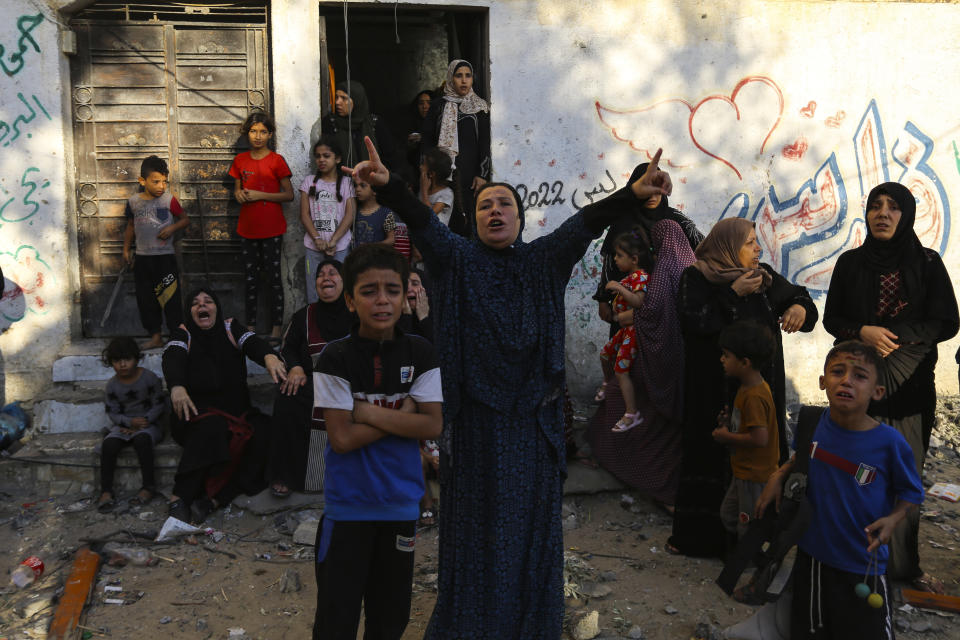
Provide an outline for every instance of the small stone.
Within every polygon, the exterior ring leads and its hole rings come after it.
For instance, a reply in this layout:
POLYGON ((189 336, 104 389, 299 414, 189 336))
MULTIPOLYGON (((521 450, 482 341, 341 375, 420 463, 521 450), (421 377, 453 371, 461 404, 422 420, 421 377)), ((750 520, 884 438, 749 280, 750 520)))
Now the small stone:
POLYGON ((196 622, 196 630, 199 632, 203 632, 208 630, 208 625, 206 619, 202 618, 198 618, 196 622))
POLYGON ((169 616, 163 616, 159 621, 160 624, 167 624, 171 622, 172 618, 169 616))
POLYGON ((612 593, 612 588, 605 584, 593 582, 584 582, 581 586, 581 592, 586 596, 593 598, 602 598, 612 593))
POLYGON ((913 622, 910 624, 910 628, 913 632, 922 633, 932 630, 933 626, 930 621, 925 619, 921 619, 913 622))
POLYGON ((627 494, 622 494, 620 500, 620 506, 625 509, 628 509, 635 504, 635 499, 631 496, 627 494))
POLYGON ((598 611, 594 610, 579 618, 573 625, 571 632, 571 637, 575 640, 591 640, 599 635, 599 615, 598 611))
POLYGON ((909 621, 899 617, 894 619, 895 625, 900 632, 906 632, 910 630, 911 626, 909 621))
POLYGON ((692 640, 723 640, 723 631, 717 627, 710 624, 701 622, 696 627, 693 635, 692 640))
POLYGON ((575 514, 570 515, 562 520, 562 528, 564 531, 568 531, 576 529, 579 527, 579 522, 578 524, 575 514))
POLYGON ((294 569, 285 569, 280 578, 280 593, 299 592, 302 588, 300 575, 298 571, 294 569))
POLYGON ((674 615, 678 613, 678 609, 670 605, 667 605, 664 609, 665 612, 670 615, 674 615))
POLYGON ((628 632, 627 637, 633 640, 644 640, 644 633, 642 629, 638 626, 633 626, 628 632))
POLYGON ((604 571, 600 573, 600 579, 606 582, 617 581, 617 575, 615 571, 607 570, 609 571, 604 571))
POLYGON ((316 538, 319 521, 317 520, 309 520, 301 523, 296 529, 293 535, 293 542, 297 544, 314 545, 316 538))

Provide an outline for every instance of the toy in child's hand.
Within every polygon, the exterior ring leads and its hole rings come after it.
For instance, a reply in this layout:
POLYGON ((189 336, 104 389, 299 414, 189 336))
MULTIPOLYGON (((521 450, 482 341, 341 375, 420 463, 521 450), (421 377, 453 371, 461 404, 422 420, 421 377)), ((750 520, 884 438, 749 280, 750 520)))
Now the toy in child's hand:
POLYGON ((878 550, 874 550, 871 555, 863 581, 855 586, 855 594, 862 599, 866 599, 866 603, 871 607, 877 609, 881 608, 884 603, 884 599, 880 594, 876 592, 877 588, 879 567, 878 554, 878 550), (872 566, 874 571, 873 590, 866 583, 872 566))

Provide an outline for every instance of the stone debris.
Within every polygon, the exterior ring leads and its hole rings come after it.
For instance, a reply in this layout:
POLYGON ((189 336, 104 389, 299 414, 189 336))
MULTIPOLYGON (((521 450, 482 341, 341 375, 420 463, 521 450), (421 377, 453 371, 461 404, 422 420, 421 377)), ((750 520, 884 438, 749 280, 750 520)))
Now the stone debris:
POLYGON ((644 640, 645 636, 643 631, 641 627, 634 625, 636 626, 631 627, 626 636, 632 640, 644 640))
POLYGON ((671 605, 667 605, 664 609, 665 613, 666 613, 670 615, 674 615, 678 613, 680 611, 671 605))
POLYGON ((302 588, 300 575, 298 571, 294 569, 285 569, 281 575, 280 580, 280 593, 299 592, 302 588))
POLYGON ((592 640, 598 636, 600 632, 599 625, 599 612, 594 610, 577 616, 572 623, 570 634, 573 640, 592 640))

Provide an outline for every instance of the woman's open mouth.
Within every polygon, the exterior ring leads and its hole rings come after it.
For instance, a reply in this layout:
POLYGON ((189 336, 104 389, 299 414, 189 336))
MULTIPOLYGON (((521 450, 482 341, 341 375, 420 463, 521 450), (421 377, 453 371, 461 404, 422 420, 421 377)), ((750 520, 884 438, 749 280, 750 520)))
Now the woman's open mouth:
POLYGON ((204 310, 200 310, 197 315, 199 319, 209 319, 210 315, 209 311, 204 310))

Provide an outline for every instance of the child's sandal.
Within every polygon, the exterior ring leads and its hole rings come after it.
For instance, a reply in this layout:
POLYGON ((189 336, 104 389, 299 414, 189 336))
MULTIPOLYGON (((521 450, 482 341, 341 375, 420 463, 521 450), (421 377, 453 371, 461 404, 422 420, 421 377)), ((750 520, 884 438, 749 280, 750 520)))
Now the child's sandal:
POLYGON ((603 382, 598 388, 594 397, 594 402, 600 403, 605 400, 607 383, 603 382))
POLYGON ((611 431, 615 433, 623 433, 643 423, 643 419, 639 412, 635 413, 625 413, 621 418, 614 426, 611 431))

